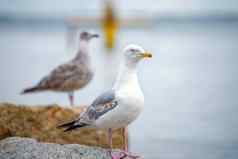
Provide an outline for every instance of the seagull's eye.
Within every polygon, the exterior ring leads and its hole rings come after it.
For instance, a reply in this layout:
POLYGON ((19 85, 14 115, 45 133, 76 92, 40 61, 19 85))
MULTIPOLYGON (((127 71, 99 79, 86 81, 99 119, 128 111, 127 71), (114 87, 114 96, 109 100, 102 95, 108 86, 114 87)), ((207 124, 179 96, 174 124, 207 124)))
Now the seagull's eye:
POLYGON ((137 51, 134 49, 129 50, 134 53, 135 52, 137 51))

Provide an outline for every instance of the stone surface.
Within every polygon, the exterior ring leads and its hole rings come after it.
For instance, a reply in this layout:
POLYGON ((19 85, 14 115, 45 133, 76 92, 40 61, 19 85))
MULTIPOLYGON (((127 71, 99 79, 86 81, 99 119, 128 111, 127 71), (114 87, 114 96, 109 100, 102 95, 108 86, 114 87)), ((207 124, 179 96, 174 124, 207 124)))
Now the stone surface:
POLYGON ((106 149, 96 147, 92 147, 75 144, 70 144, 64 145, 49 143, 44 143, 38 142, 34 139, 29 138, 11 137, 0 141, 0 159, 111 159, 106 149))
MULTIPOLYGON (((38 141, 62 144, 79 144, 84 145, 97 146, 106 148, 108 147, 107 140, 107 134, 105 130, 101 130, 87 129, 83 128, 78 130, 67 133, 63 132, 61 129, 57 129, 56 126, 65 122, 70 121, 76 118, 85 107, 73 107, 72 109, 58 106, 59 105, 39 106, 31 106, 17 105, 4 103, 0 105, 0 140, 9 137, 14 137, 16 136, 21 137, 25 137, 34 138, 38 141)), ((113 130, 113 148, 123 148, 123 137, 121 129, 113 130)))

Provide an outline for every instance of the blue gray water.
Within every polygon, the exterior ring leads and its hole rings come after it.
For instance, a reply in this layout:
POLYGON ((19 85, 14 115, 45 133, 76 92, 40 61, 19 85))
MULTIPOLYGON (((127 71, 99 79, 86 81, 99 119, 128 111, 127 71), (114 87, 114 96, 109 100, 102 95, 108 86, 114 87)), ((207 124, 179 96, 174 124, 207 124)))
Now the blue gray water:
MULTIPOLYGON (((228 23, 203 24, 195 23, 171 24, 159 24, 151 28, 131 29, 121 29, 118 35, 117 47, 112 54, 107 54, 101 40, 94 40, 91 46, 94 67, 97 73, 91 84, 82 91, 77 93, 76 104, 88 104, 103 90, 110 87, 115 76, 115 71, 118 66, 118 59, 121 54, 120 50, 128 43, 138 43, 155 54, 151 61, 145 61, 140 64, 139 78, 144 92, 146 103, 144 111, 139 118, 130 127, 130 140, 131 150, 142 154, 149 159, 224 159, 238 159, 238 153, 238 40, 238 22, 228 23)), ((58 64, 71 58, 74 54, 67 44, 67 29, 63 27, 32 26, 1 24, 0 29, 0 70, 1 76, 0 81, 0 101, 27 104, 45 104, 56 103, 67 106, 68 102, 66 95, 60 93, 56 94, 50 92, 32 95, 20 96, 19 92, 25 87, 34 84, 43 76, 58 64)), ((97 32, 102 32, 98 29, 92 28, 97 32)))

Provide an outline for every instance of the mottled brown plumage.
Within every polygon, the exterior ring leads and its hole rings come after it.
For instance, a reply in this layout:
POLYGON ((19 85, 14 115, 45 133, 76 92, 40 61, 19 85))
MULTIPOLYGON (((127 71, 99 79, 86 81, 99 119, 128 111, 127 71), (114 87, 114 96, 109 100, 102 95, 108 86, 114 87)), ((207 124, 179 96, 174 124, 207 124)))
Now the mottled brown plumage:
MULTIPOLYGON (((22 94, 35 92, 51 90, 51 91, 68 92, 70 96, 70 100, 73 100, 72 93, 76 90, 78 90, 84 87, 90 82, 93 77, 93 72, 91 66, 89 54, 89 42, 93 37, 97 37, 99 36, 95 34, 91 34, 87 32, 82 32, 80 35, 80 40, 79 49, 75 58, 68 62, 64 64, 60 65, 52 71, 46 76, 35 86, 23 90, 22 94)), ((71 104, 73 104, 72 101, 71 104)))
POLYGON ((75 62, 71 62, 61 65, 55 69, 47 76, 42 79, 36 87, 37 87, 39 91, 44 90, 62 91, 65 92, 74 91, 79 89, 83 87, 92 79, 93 73, 89 67, 84 64, 79 63, 75 62))

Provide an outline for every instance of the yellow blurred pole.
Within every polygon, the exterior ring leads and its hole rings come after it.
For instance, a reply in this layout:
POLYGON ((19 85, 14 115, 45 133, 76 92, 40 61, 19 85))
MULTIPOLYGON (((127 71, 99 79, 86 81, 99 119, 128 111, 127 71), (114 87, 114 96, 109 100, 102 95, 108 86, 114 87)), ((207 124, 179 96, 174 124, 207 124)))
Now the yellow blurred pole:
POLYGON ((104 11, 103 24, 103 29, 105 37, 105 44, 106 48, 111 49, 113 49, 115 46, 116 34, 118 30, 118 21, 115 15, 113 6, 111 1, 105 1, 106 6, 104 11))

